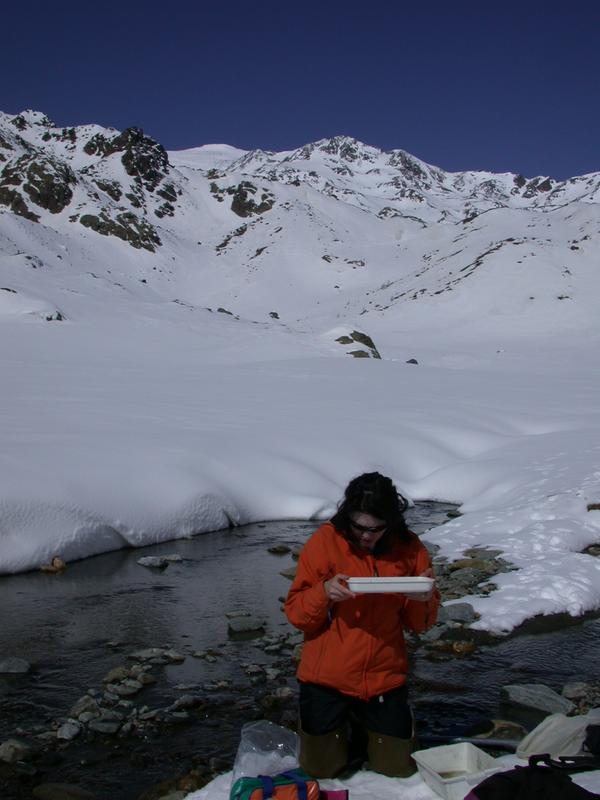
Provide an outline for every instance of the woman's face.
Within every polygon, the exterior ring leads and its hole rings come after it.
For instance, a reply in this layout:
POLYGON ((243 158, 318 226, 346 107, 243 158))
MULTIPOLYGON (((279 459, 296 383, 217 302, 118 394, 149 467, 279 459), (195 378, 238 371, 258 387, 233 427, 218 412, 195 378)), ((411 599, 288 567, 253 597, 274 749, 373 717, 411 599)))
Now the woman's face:
POLYGON ((366 513, 358 512, 352 512, 350 515, 350 524, 352 534, 356 543, 363 549, 372 550, 379 540, 384 534, 387 526, 385 521, 366 513))

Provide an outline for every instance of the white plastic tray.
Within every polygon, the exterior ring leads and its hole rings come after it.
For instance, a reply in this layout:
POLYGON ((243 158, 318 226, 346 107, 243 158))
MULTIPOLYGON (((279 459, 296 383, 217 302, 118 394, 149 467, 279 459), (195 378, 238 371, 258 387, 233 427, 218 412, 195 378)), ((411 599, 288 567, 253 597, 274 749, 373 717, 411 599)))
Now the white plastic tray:
POLYGON ((354 592, 359 593, 391 593, 418 594, 429 591, 433 584, 434 580, 430 577, 350 577, 347 582, 349 589, 354 592))
POLYGON ((420 775, 428 786, 437 794, 445 800, 463 800, 470 790, 490 775, 503 770, 506 766, 470 743, 457 743, 450 745, 445 745, 415 752, 412 755, 417 764, 420 775))

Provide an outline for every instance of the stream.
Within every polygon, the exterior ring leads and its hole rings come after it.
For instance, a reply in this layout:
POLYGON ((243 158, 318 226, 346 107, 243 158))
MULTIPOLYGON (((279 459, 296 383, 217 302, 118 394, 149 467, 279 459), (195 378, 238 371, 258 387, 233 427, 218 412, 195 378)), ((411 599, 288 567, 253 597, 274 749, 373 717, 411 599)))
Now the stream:
MULTIPOLYGON (((315 521, 283 521, 255 524, 140 549, 116 551, 69 564, 63 574, 28 573, 0 578, 0 658, 17 657, 31 662, 32 670, 26 675, 0 675, 0 743, 13 736, 30 737, 54 729, 57 721, 64 722, 72 705, 89 690, 101 690, 107 671, 130 662, 133 651, 152 647, 171 648, 186 659, 151 668, 156 681, 128 701, 130 707, 166 708, 185 693, 203 693, 207 701, 179 724, 150 727, 143 735, 111 737, 83 736, 43 754, 26 765, 0 769, 1 800, 31 798, 32 787, 44 782, 70 783, 91 791, 97 800, 136 800, 152 786, 196 767, 216 771, 230 768, 243 722, 265 716, 281 722, 293 712, 293 697, 286 710, 264 704, 269 681, 260 685, 249 676, 248 666, 257 664, 280 671, 279 684, 295 688, 290 649, 258 646, 256 638, 228 636, 229 613, 247 612, 266 621, 266 635, 278 639, 291 631, 280 606, 291 582, 279 573, 295 564, 290 552, 279 556, 267 551, 272 545, 300 546, 317 527, 315 521), (161 571, 138 565, 141 556, 166 554, 181 557, 161 571), (200 656, 214 650, 214 658, 200 656)), ((498 715, 499 687, 509 683, 544 683, 559 691, 567 681, 597 679, 600 620, 590 620, 549 632, 516 636, 479 648, 470 658, 433 662, 415 652, 412 701, 420 733, 433 734, 470 725, 498 715)), ((421 502, 406 513, 408 525, 419 534, 446 521, 451 505, 421 502)))

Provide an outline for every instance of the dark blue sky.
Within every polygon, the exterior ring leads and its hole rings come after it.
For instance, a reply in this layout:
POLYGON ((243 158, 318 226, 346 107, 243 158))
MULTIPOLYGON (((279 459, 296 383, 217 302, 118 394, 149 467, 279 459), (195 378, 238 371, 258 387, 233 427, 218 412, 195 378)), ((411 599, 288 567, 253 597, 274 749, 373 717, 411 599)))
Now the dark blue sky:
POLYGON ((29 108, 44 111, 60 126, 92 122, 121 129, 136 124, 171 150, 222 141, 241 148, 288 149, 325 137, 343 133, 384 149, 402 148, 446 170, 484 169, 563 178, 600 170, 600 0, 413 1, 326 0, 297 2, 200 0, 71 2, 23 1, 7 4, 1 15, 3 31, 0 52, 0 109, 11 114, 29 108))

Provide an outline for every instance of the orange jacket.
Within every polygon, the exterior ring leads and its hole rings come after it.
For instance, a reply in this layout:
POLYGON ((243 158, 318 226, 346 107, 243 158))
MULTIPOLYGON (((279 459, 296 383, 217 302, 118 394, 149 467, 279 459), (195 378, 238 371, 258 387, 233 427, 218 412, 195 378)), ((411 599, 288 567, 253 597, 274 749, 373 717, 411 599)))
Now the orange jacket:
POLYGON ((439 601, 439 594, 436 588, 428 602, 419 601, 400 594, 357 594, 355 598, 332 604, 325 595, 324 582, 339 573, 352 577, 369 576, 414 576, 424 572, 431 564, 428 552, 416 535, 411 533, 409 542, 394 542, 389 550, 376 556, 349 541, 329 521, 319 527, 303 547, 295 577, 285 603, 285 611, 290 622, 304 632, 304 645, 297 675, 299 680, 329 686, 349 695, 366 699, 405 684, 408 666, 403 627, 419 633, 435 623, 439 601))

